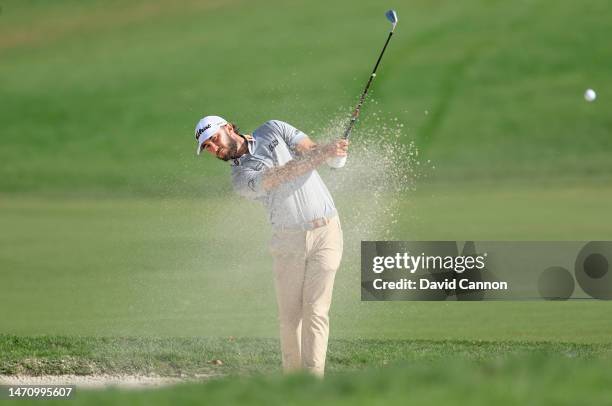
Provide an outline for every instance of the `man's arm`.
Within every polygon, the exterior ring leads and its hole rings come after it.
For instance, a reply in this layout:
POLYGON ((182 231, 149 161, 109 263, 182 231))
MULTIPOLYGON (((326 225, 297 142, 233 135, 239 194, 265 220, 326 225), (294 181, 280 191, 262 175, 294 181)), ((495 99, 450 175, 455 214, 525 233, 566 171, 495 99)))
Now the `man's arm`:
POLYGON ((338 140, 326 145, 320 146, 313 142, 310 138, 306 137, 297 144, 295 149, 298 154, 298 158, 290 161, 284 165, 267 169, 263 172, 262 187, 267 191, 276 188, 281 184, 294 179, 302 175, 311 171, 321 165, 328 158, 347 155, 348 140, 338 140))
POLYGON ((299 157, 300 156, 301 156, 309 151, 310 151, 317 147, 317 144, 313 141, 307 136, 296 144, 295 145, 295 151, 299 157))

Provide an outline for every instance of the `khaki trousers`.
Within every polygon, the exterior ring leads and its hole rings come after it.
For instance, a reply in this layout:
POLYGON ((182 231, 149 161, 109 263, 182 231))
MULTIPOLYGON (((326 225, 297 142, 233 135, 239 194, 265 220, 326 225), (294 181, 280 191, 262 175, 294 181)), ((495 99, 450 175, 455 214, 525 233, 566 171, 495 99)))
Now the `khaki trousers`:
POLYGON ((323 376, 325 364, 329 331, 329 312, 335 275, 341 260, 343 248, 343 237, 339 218, 335 215, 327 225, 308 231, 285 231, 275 232, 270 243, 270 250, 273 256, 276 293, 277 297, 283 370, 289 372, 303 369, 318 376, 323 376))

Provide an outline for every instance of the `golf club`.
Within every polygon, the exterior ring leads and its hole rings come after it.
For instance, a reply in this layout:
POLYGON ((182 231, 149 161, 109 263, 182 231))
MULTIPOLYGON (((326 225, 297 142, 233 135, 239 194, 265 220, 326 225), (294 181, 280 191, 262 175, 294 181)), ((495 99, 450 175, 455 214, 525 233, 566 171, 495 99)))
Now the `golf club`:
MULTIPOLYGON (((361 95, 358 103, 352 114, 348 125, 343 135, 342 139, 348 139, 356 121, 360 113, 360 110, 364 102, 372 82, 376 76, 376 72, 379 65, 389 42, 393 34, 398 22, 398 16, 395 10, 388 10, 385 14, 386 18, 392 23, 392 28, 388 35, 388 36, 367 83, 364 90, 361 95)), ((330 167, 335 168, 340 168, 345 165, 347 157, 338 157, 330 159, 327 162, 330 167)))

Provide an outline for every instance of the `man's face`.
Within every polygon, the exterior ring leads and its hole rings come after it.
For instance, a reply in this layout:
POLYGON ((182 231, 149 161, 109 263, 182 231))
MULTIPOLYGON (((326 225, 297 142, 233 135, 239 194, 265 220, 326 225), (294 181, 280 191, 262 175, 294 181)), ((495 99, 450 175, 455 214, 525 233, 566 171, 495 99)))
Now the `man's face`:
POLYGON ((207 140, 204 143, 202 148, 214 155, 219 159, 227 161, 238 157, 237 150, 238 148, 237 143, 230 135, 227 126, 223 126, 220 130, 207 140))

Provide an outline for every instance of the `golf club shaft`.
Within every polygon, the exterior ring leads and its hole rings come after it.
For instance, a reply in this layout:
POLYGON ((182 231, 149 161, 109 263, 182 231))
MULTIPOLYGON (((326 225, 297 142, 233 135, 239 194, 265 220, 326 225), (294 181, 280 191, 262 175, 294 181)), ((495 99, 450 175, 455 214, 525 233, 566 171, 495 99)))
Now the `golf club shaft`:
POLYGON ((378 67, 386 49, 389 42, 393 34, 393 30, 390 31, 386 41, 372 72, 366 85, 364 90, 361 95, 360 99, 355 109, 352 114, 351 118, 342 138, 344 139, 348 139, 350 135, 354 125, 360 113, 360 110, 365 100, 368 91, 371 84, 373 80, 376 76, 376 71, 378 67))

